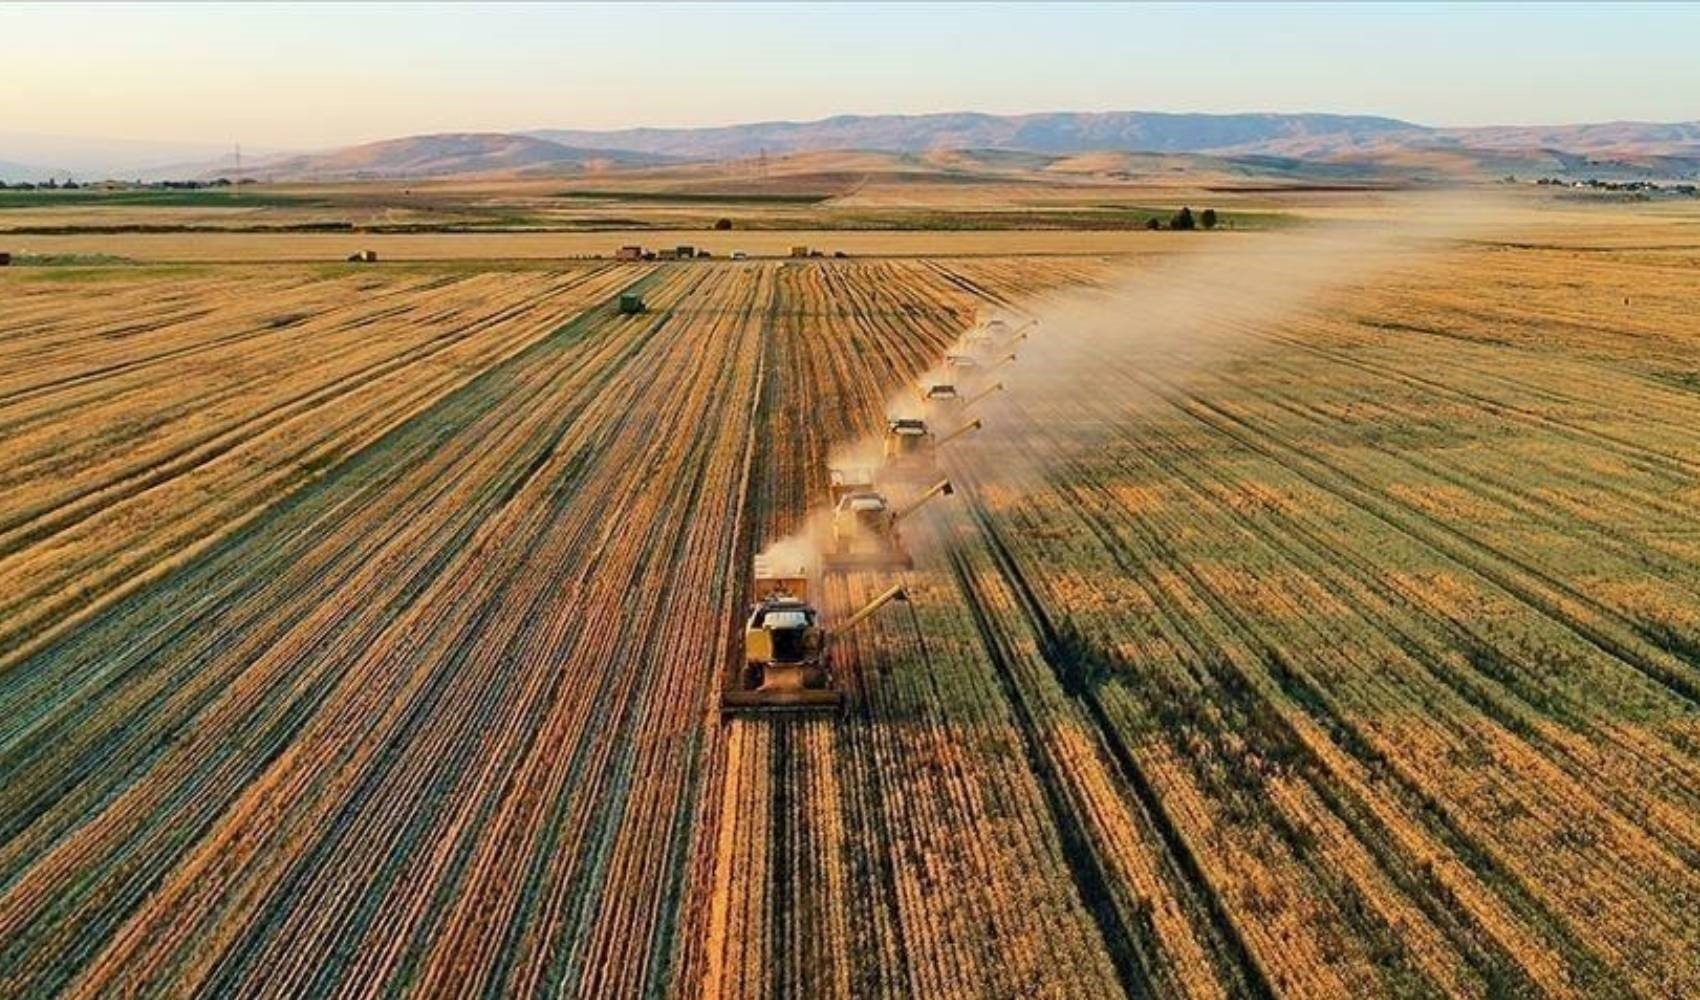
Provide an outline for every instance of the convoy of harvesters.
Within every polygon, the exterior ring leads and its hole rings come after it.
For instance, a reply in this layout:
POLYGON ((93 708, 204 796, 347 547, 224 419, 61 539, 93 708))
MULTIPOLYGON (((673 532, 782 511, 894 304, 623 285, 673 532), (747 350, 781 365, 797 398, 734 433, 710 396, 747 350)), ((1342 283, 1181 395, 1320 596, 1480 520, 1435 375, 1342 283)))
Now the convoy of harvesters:
POLYGON ((1005 386, 990 379, 991 371, 1018 359, 1012 348, 1027 337, 1037 321, 1032 319, 1013 329, 1005 319, 992 318, 971 331, 944 361, 951 381, 925 381, 915 388, 922 415, 893 415, 887 421, 878 469, 843 467, 830 469, 827 501, 831 521, 809 542, 819 555, 817 565, 777 565, 760 557, 755 560, 751 591, 752 604, 744 628, 742 662, 728 673, 722 700, 722 715, 821 713, 841 711, 846 702, 846 684, 833 670, 832 644, 890 602, 909 600, 904 585, 894 584, 842 621, 829 624, 813 597, 823 575, 911 570, 915 560, 904 543, 901 524, 933 499, 954 494, 952 481, 939 476, 938 453, 945 445, 983 427, 981 419, 966 420, 966 410, 1005 386), (951 428, 939 436, 933 428, 942 424, 951 428))

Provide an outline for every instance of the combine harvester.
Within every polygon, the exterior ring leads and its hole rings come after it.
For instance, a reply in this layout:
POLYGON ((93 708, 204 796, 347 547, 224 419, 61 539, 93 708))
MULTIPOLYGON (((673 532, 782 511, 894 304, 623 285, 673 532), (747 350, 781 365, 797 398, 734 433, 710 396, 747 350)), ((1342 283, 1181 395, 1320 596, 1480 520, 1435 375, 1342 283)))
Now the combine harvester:
POLYGON ((757 559, 754 571, 752 609, 744 628, 743 661, 735 679, 722 691, 721 716, 830 713, 840 711, 846 697, 832 670, 831 651, 833 644, 891 601, 907 601, 907 593, 900 584, 891 587, 831 629, 823 625, 821 614, 808 598, 808 577, 800 571, 787 575, 776 574, 757 559))
POLYGON ((1017 360, 1017 355, 1013 352, 998 357, 994 360, 989 360, 969 354, 957 354, 947 355, 945 361, 946 371, 954 384, 970 390, 982 384, 998 369, 1017 360))
POLYGON ((924 385, 918 394, 920 401, 936 416, 959 416, 968 409, 992 394, 1005 388, 1002 382, 998 382, 986 387, 971 395, 965 396, 954 383, 935 382, 924 385))
MULTIPOLYGON (((889 603, 909 600, 904 586, 895 584, 830 629, 823 623, 821 611, 809 600, 810 584, 806 570, 777 574, 759 558, 754 565, 751 609, 743 629, 743 662, 728 672, 721 698, 721 716, 839 713, 846 701, 845 691, 832 666, 832 645, 889 603)), ((899 529, 900 523, 936 497, 954 494, 951 480, 940 479, 900 509, 893 509, 867 469, 832 469, 828 490, 833 508, 832 537, 821 566, 823 573, 909 569, 914 566, 899 529)), ((936 440, 924 419, 905 417, 889 419, 883 443, 882 479, 909 482, 923 481, 936 471, 937 449, 983 426, 977 418, 936 440)), ((934 383, 921 391, 923 402, 956 414, 1003 387, 998 382, 965 399, 953 383, 934 383)), ((959 354, 946 362, 959 361, 962 370, 981 369, 975 357, 959 354)), ((989 337, 1001 320, 987 324, 989 337)), ((1011 353, 996 364, 1013 362, 1011 353)))
POLYGON ((1007 321, 1000 318, 990 320, 964 338, 964 345, 968 352, 983 359, 1010 353, 1021 342, 1028 338, 1030 330, 1039 322, 1035 319, 1029 320, 1018 327, 1012 328, 1007 321))
POLYGON ((826 572, 842 572, 858 570, 892 570, 913 568, 913 558, 902 543, 900 523, 937 496, 948 496, 955 492, 951 482, 947 479, 938 482, 903 507, 893 510, 883 493, 869 487, 840 493, 834 507, 830 543, 822 559, 822 569, 826 572))
POLYGON ((982 421, 975 419, 941 438, 935 439, 925 420, 918 418, 897 418, 889 421, 883 443, 884 464, 881 471, 883 478, 909 482, 931 478, 937 470, 937 449, 982 426, 982 421))

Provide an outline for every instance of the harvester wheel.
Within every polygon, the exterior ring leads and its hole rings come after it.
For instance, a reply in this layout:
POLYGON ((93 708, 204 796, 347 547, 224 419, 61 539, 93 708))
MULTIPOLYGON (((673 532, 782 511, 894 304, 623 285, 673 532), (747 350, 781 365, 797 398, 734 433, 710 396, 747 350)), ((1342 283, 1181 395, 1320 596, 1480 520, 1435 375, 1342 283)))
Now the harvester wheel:
POLYGON ((817 690, 828 687, 830 678, 828 673, 824 668, 816 666, 805 667, 802 675, 803 685, 806 689, 817 690))

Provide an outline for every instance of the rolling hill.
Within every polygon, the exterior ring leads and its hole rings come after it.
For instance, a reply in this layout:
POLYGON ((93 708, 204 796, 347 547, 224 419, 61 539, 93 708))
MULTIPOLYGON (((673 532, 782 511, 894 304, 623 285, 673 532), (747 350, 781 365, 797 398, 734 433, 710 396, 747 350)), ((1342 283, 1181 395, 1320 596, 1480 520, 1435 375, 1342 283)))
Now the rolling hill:
MULTIPOLYGON (((247 160, 245 175, 267 181, 390 179, 477 176, 564 175, 596 171, 814 154, 875 154, 908 158, 902 170, 941 169, 954 172, 1116 174, 1190 170, 1205 156, 1210 170, 1319 179, 1436 180, 1515 174, 1653 178, 1700 177, 1700 122, 1670 123, 1615 122, 1553 126, 1433 127, 1387 117, 1325 114, 1179 114, 1144 112, 1060 113, 1005 116, 975 113, 841 116, 806 122, 767 122, 698 128, 641 128, 607 131, 545 129, 519 133, 483 132, 415 135, 318 152, 274 155, 247 160), (1115 166, 1117 156, 1136 158, 1135 166, 1115 166)), ((229 153, 217 158, 104 172, 106 176, 164 178, 229 176, 233 168, 229 153)), ((0 168, 21 178, 41 171, 12 163, 0 168)), ((0 156, 8 160, 43 161, 16 153, 0 141, 0 156)), ((101 176, 79 171, 80 180, 101 176)))
POLYGON ((1198 152, 1248 146, 1277 140, 1324 135, 1365 136, 1420 131, 1422 127, 1391 118, 1321 114, 1176 114, 1141 112, 1053 113, 1007 116, 972 113, 913 115, 840 116, 809 122, 770 122, 706 128, 668 129, 645 128, 615 131, 537 130, 527 135, 569 145, 588 145, 697 159, 717 159, 824 149, 871 149, 902 152, 921 152, 942 148, 1010 149, 1046 153, 1068 153, 1107 149, 1137 150, 1153 152, 1198 152))
POLYGON ((262 180, 299 180, 376 179, 452 176, 487 174, 566 173, 620 166, 648 165, 664 161, 668 158, 641 152, 578 148, 530 136, 500 133, 444 133, 385 140, 321 153, 290 156, 263 161, 248 171, 249 175, 262 180))
POLYGON ((930 155, 943 150, 1005 151, 1065 157, 1104 152, 1213 156, 1231 159, 1248 171, 1315 169, 1332 178, 1347 174, 1435 178, 1512 173, 1671 177, 1700 175, 1700 122, 1674 123, 1618 122, 1574 125, 1437 128, 1385 117, 1320 114, 1176 114, 1141 112, 1006 115, 966 114, 841 116, 809 122, 771 122, 705 128, 604 131, 542 130, 526 134, 560 143, 707 161, 844 148, 930 155))

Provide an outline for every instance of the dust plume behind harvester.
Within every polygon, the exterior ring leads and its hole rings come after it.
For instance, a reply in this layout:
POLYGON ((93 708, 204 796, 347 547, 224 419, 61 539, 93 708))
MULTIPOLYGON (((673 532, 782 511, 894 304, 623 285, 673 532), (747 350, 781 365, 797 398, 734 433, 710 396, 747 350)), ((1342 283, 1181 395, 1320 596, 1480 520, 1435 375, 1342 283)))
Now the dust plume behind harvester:
POLYGON ((890 417, 880 439, 878 468, 849 463, 829 468, 827 497, 831 520, 814 519, 814 529, 781 541, 755 560, 749 613, 743 625, 741 658, 729 673, 721 698, 722 716, 833 713, 846 704, 846 683, 834 670, 832 645, 891 602, 908 600, 906 588, 898 582, 837 623, 830 623, 815 596, 825 575, 912 570, 915 560, 902 535, 903 523, 932 501, 956 492, 950 479, 937 477, 939 449, 983 427, 981 419, 962 422, 966 409, 1005 387, 987 377, 992 369, 1016 360, 1009 348, 1027 334, 996 318, 976 328, 957 353, 946 357, 942 375, 921 381, 914 392, 927 415, 890 417), (943 436, 935 435, 929 420, 957 425, 943 436))

